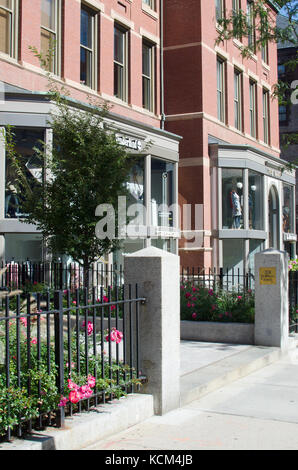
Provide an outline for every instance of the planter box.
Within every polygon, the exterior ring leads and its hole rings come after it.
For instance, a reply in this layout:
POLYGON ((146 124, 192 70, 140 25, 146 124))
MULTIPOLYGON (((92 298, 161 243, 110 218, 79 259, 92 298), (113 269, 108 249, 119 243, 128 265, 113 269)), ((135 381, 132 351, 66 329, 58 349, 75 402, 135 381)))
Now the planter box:
POLYGON ((217 322, 181 321, 181 331, 180 336, 182 340, 188 340, 210 342, 228 343, 237 344, 243 344, 254 345, 254 324, 239 323, 217 322))

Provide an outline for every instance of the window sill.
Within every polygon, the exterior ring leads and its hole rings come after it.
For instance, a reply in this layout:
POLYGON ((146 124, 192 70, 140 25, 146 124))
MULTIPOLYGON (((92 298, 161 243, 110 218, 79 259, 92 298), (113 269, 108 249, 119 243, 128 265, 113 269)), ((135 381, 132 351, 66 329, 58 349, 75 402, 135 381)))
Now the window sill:
POLYGON ((143 3, 142 4, 142 9, 143 13, 144 13, 156 20, 159 18, 159 14, 157 12, 147 5, 143 3))

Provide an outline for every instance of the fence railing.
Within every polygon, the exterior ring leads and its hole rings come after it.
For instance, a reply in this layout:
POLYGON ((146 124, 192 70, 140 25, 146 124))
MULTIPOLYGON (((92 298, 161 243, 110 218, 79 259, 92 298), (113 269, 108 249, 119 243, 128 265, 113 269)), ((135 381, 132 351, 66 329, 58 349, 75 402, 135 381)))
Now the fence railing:
POLYGON ((255 288, 254 287, 254 274, 249 270, 247 271, 236 268, 227 269, 221 268, 185 267, 181 267, 180 277, 182 282, 190 282, 198 286, 216 290, 217 289, 221 289, 229 291, 235 291, 239 292, 255 288))
POLYGON ((289 320, 290 332, 293 332, 298 333, 298 313, 297 315, 298 309, 298 271, 289 271, 289 320))
POLYGON ((139 307, 146 300, 138 296, 138 286, 123 286, 105 289, 101 286, 99 299, 96 288, 92 288, 92 295, 88 295, 87 289, 64 292, 60 290, 53 293, 18 295, 10 298, 6 296, 0 307, 0 405, 1 410, 0 425, 0 438, 10 440, 13 433, 20 437, 25 433, 51 425, 61 427, 64 423, 65 415, 71 415, 77 411, 88 410, 97 404, 136 390, 143 379, 140 372, 139 307))
POLYGON ((48 288, 64 290, 68 289, 72 291, 79 289, 85 286, 85 280, 88 276, 88 282, 89 286, 105 287, 118 285, 119 287, 123 282, 123 266, 110 265, 106 263, 93 263, 88 271, 87 276, 82 265, 75 263, 50 262, 44 263, 33 263, 28 261, 20 263, 13 262, 0 265, 0 271, 5 267, 5 271, 0 277, 0 288, 29 290, 38 289, 43 285, 48 288))

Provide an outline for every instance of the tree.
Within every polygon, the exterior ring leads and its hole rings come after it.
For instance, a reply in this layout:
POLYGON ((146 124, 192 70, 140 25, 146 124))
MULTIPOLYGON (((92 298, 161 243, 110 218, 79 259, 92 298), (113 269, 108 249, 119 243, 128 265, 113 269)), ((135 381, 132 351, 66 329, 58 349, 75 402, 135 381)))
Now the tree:
POLYGON ((119 195, 126 195, 126 184, 133 159, 116 140, 114 131, 103 123, 109 109, 104 104, 100 107, 90 104, 83 110, 69 105, 68 100, 56 91, 52 90, 51 97, 56 106, 51 116, 51 127, 53 131, 53 145, 49 149, 44 142, 41 148, 35 150, 41 162, 43 177, 38 180, 33 178, 29 183, 21 156, 16 153, 13 141, 13 131, 7 130, 7 154, 13 169, 15 191, 21 195, 21 212, 28 214, 24 222, 35 224, 45 238, 51 252, 55 255, 67 254, 84 266, 85 286, 88 286, 88 274, 91 264, 105 254, 119 248, 119 240, 110 238, 98 239, 94 230, 99 219, 95 216, 96 207, 101 204, 111 204, 116 209, 119 195))

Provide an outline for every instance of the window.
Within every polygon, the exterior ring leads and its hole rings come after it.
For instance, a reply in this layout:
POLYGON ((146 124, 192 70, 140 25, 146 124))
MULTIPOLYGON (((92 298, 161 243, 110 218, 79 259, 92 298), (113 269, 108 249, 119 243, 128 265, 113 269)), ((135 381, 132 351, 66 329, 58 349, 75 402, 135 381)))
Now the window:
POLYGON ((242 73, 235 69, 234 74, 234 112, 235 128, 241 131, 242 131, 243 126, 242 107, 242 73))
POLYGON ((12 57, 15 57, 16 43, 15 37, 16 31, 16 25, 17 17, 16 13, 17 9, 17 0, 0 0, 0 52, 7 54, 12 57))
MULTIPOLYGON (((44 130, 27 128, 15 128, 14 131, 15 152, 21 156, 20 163, 22 173, 25 175, 28 183, 33 191, 35 186, 41 183, 43 172, 43 165, 39 154, 36 150, 42 151, 44 146, 40 143, 44 141, 44 130)), ((6 157, 6 166, 5 201, 5 218, 23 218, 27 216, 22 209, 22 204, 24 200, 22 193, 20 189, 18 176, 16 167, 12 163, 8 155, 6 157)))
POLYGON ((262 61, 266 64, 268 64, 268 43, 267 40, 263 46, 262 44, 261 51, 262 57, 262 61))
POLYGON ((248 199, 249 221, 249 229, 258 230, 263 230, 263 183, 263 178, 261 174, 248 169, 248 199))
POLYGON ((96 69, 95 46, 95 32, 96 16, 90 9, 83 7, 81 9, 81 29, 80 52, 80 82, 91 88, 95 88, 96 78, 96 69))
POLYGON ((287 117, 287 106, 283 105, 279 105, 279 122, 282 123, 286 123, 288 118, 287 117))
POLYGON ((142 51, 142 83, 143 103, 143 107, 148 110, 154 112, 154 48, 150 43, 143 42, 142 51))
POLYGON ((58 50, 59 46, 58 41, 58 0, 41 0, 41 53, 44 60, 46 60, 45 66, 47 70, 53 73, 58 74, 58 50))
POLYGON ((155 10, 155 0, 142 0, 144 4, 148 5, 151 9, 155 10))
POLYGON ((295 233, 294 212, 294 187, 290 185, 286 184, 283 184, 283 232, 290 233, 295 233))
POLYGON ((257 120, 257 116, 256 111, 257 113, 256 96, 256 92, 257 86, 256 82, 252 81, 251 80, 249 85, 250 103, 250 133, 252 137, 256 138, 257 136, 257 124, 256 126, 257 120))
POLYGON ((263 135, 264 141, 267 145, 269 142, 269 93, 267 90, 263 90, 263 135))
POLYGON ((127 31, 120 26, 116 25, 114 29, 114 96, 124 101, 128 101, 128 66, 127 68, 128 60, 128 49, 127 44, 128 40, 127 35, 128 35, 127 31))
POLYGON ((225 122, 225 62, 219 58, 217 60, 217 115, 218 119, 222 122, 225 122))
POLYGON ((169 210, 174 200, 174 164, 172 163, 152 158, 151 163, 151 222, 153 226, 162 226, 173 227, 173 212, 169 210))
POLYGON ((224 0, 215 0, 216 15, 216 19, 217 21, 224 18, 225 16, 225 9, 224 0))
POLYGON ((243 173, 241 169, 223 168, 222 171, 222 229, 234 229, 243 228, 243 173))
POLYGON ((253 1, 249 0, 247 3, 247 16, 248 36, 248 45, 252 52, 255 52, 255 29, 254 10, 254 6, 253 1))

